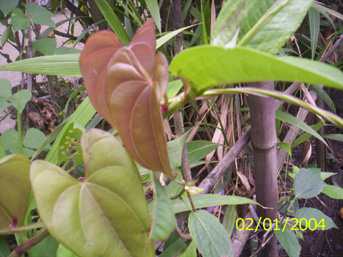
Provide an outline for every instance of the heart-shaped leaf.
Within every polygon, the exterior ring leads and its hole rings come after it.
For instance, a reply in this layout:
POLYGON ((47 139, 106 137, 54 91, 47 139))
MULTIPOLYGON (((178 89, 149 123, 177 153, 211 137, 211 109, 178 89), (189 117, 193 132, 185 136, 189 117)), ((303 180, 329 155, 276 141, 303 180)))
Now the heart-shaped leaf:
POLYGON ((106 104, 103 99, 105 87, 106 68, 109 61, 112 56, 122 45, 117 38, 112 32, 108 31, 100 31, 93 35, 87 40, 87 44, 82 51, 80 57, 80 68, 82 73, 89 97, 97 112, 107 120, 110 120, 109 112, 106 104))
POLYGON ((80 180, 75 179, 59 167, 44 161, 33 161, 31 168, 31 181, 40 216, 52 236, 81 257, 106 256, 111 257, 138 257, 142 256, 153 257, 154 253, 151 240, 148 235, 151 224, 147 205, 137 170, 120 144, 115 138, 108 133, 94 129, 83 136, 81 140, 87 172, 86 177, 80 180))
POLYGON ((30 161, 26 157, 19 155, 9 155, 0 160, 0 186, 1 190, 0 199, 0 229, 7 229, 10 225, 14 226, 17 225, 21 225, 25 215, 28 206, 30 189, 29 173, 30 161))
POLYGON ((91 101, 97 110, 111 125, 117 129, 124 144, 131 157, 144 167, 154 171, 160 171, 171 177, 175 176, 169 163, 160 104, 165 102, 165 98, 168 81, 168 66, 167 61, 161 53, 155 54, 156 43, 154 22, 150 19, 138 30, 128 46, 122 46, 115 34, 108 32, 99 32, 93 35, 87 42, 80 58, 80 67, 91 101))

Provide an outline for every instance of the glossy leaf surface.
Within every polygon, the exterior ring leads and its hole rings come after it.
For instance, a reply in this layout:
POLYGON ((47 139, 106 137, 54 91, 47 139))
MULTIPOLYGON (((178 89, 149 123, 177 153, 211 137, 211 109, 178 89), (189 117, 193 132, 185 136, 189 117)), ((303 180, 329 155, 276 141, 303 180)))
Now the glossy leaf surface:
POLYGON ((243 37, 256 23, 259 19, 273 4, 274 0, 233 0, 229 1, 225 1, 216 21, 214 31, 212 35, 212 42, 214 45, 225 46, 223 47, 234 46, 232 42, 236 36, 237 40, 243 37))
POLYGON ((193 89, 197 92, 201 92, 212 87, 224 84, 229 84, 249 82, 258 82, 270 80, 277 81, 296 81, 314 84, 323 84, 326 86, 339 89, 343 89, 343 73, 332 66, 322 63, 294 57, 279 57, 247 48, 243 48, 225 49, 221 47, 209 46, 201 46, 188 49, 184 51, 175 57, 170 65, 170 69, 173 75, 185 78, 190 82, 193 89))
POLYGON ((27 208, 28 208, 30 188, 29 173, 30 161, 26 157, 19 155, 10 155, 5 157, 0 160, 0 186, 1 190, 0 199, 0 229, 8 229, 11 223, 14 226, 21 225, 23 221, 27 208))
POLYGON ((163 172, 170 177, 174 176, 169 163, 160 107, 160 102, 164 101, 168 80, 168 64, 163 54, 155 54, 156 45, 154 24, 152 20, 148 20, 136 33, 128 46, 123 46, 112 32, 102 31, 95 34, 88 40, 80 56, 80 66, 91 101, 97 110, 111 125, 117 129, 124 144, 131 157, 144 167, 151 170, 163 172))
POLYGON ((109 133, 93 129, 85 135, 82 141, 85 162, 87 169, 86 177, 81 180, 77 180, 59 167, 44 161, 34 161, 31 167, 30 177, 39 213, 51 235, 79 256, 86 257, 103 256, 128 257, 153 256, 153 250, 151 242, 148 236, 150 225, 149 214, 138 172, 121 145, 109 133), (103 151, 98 149, 103 148, 110 152, 105 157, 103 151))
POLYGON ((237 46, 245 46, 262 51, 277 54, 284 45, 299 27, 312 4, 313 0, 278 0, 257 22, 244 36, 239 42, 237 46))

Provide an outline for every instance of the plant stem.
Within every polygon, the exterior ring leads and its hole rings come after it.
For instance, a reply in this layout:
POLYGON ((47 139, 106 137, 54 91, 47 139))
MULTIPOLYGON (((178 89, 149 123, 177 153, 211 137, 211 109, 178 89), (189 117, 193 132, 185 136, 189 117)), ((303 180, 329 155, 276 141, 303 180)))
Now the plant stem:
POLYGON ((20 149, 21 153, 23 153, 23 145, 24 141, 23 136, 22 117, 22 113, 17 111, 17 131, 19 139, 20 149))
MULTIPOLYGON (((256 96, 248 96, 248 103, 250 111, 251 121, 251 137, 254 153, 256 197, 258 202, 264 206, 271 208, 272 209, 267 209, 259 208, 258 210, 260 217, 275 219, 277 215, 278 189, 277 178, 277 166, 278 162, 277 149, 277 136, 275 120, 275 113, 278 102, 271 98, 256 96)), ((259 256, 268 257, 278 257, 278 252, 276 238, 272 238, 268 244, 264 247, 259 256)), ((250 84, 250 86, 263 89, 273 90, 274 86, 274 82, 264 82, 262 83, 250 84)))
POLYGON ((21 256, 27 251, 31 248, 39 243, 50 234, 48 232, 46 229, 42 229, 41 231, 37 233, 37 234, 20 245, 16 246, 14 249, 8 257, 19 257, 21 256))
POLYGON ((239 154, 248 143, 249 142, 250 134, 250 130, 249 130, 241 136, 235 144, 230 149, 224 156, 224 157, 213 170, 209 173, 205 179, 203 179, 199 186, 201 188, 205 191, 203 192, 206 193, 210 192, 215 185, 221 179, 225 172, 228 172, 230 167, 238 156, 239 154))
POLYGON ((0 235, 5 235, 14 234, 20 232, 26 231, 39 228, 43 228, 44 227, 43 223, 39 222, 29 225, 20 227, 16 227, 7 229, 1 229, 0 231, 0 235))

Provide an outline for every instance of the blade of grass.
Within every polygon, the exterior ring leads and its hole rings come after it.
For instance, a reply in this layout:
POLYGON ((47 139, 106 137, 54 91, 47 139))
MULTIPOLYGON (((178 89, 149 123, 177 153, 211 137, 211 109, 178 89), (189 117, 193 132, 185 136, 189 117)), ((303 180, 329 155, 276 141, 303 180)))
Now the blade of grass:
POLYGON ((120 20, 113 10, 112 8, 106 0, 97 0, 95 1, 100 11, 111 28, 117 35, 121 41, 125 44, 129 42, 129 38, 127 33, 124 28, 120 20))
POLYGON ((155 22, 156 26, 159 31, 161 31, 161 19, 160 14, 159 5, 157 0, 145 0, 145 2, 149 11, 155 22))
POLYGON ((285 122, 300 129, 316 138, 322 142, 326 145, 328 144, 326 142, 320 134, 304 122, 296 117, 286 112, 284 112, 279 110, 277 111, 276 112, 276 119, 281 120, 279 121, 285 122))

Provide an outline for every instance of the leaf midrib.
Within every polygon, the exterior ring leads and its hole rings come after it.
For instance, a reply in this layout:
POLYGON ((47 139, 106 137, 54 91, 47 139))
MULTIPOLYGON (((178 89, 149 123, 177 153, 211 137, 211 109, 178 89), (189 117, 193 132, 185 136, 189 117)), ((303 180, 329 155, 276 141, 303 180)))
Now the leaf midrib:
MULTIPOLYGON (((209 231, 206 227, 204 223, 203 223, 201 219, 198 215, 200 214, 196 213, 192 214, 196 217, 195 218, 199 220, 199 223, 203 228, 208 236, 211 240, 210 243, 214 246, 215 246, 215 244, 211 242, 215 241, 214 238, 211 237, 211 233, 209 231)), ((219 256, 220 256, 220 252, 218 252, 217 247, 214 247, 214 251, 215 250, 218 255, 219 256)))

